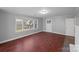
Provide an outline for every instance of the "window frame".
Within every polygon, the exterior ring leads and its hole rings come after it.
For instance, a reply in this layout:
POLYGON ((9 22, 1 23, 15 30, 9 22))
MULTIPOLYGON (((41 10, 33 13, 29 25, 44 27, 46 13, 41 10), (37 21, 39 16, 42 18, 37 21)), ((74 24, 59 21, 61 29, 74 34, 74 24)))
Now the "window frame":
POLYGON ((21 32, 33 30, 37 30, 38 28, 38 19, 29 19, 30 18, 24 19, 20 18, 16 18, 15 21, 15 31, 17 32, 21 32), (24 29, 24 23, 23 25, 24 20, 28 20, 27 19, 34 21, 33 22, 33 28, 25 30, 24 29), (18 19, 22 19, 22 30, 21 31, 17 31, 17 21, 16 20, 18 19), (37 23, 37 28, 35 28, 35 20, 37 23))

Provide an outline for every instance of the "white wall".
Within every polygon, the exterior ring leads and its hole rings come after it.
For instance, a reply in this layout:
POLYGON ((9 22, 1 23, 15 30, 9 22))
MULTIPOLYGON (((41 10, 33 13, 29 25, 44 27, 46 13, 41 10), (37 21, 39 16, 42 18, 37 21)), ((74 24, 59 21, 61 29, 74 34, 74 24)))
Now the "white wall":
POLYGON ((78 44, 79 46, 79 17, 76 17, 76 21, 75 28, 75 44, 78 44))
POLYGON ((53 23, 54 27, 54 32, 60 34, 65 34, 65 20, 63 16, 58 16, 54 18, 54 25, 53 23))
MULTIPOLYGON (((15 28, 15 22, 16 16, 19 17, 24 15, 17 15, 8 13, 1 10, 0 11, 0 42, 8 40, 14 38, 26 35, 31 34, 37 32, 42 31, 43 27, 43 22, 41 21, 44 21, 40 18, 35 18, 31 17, 29 17, 34 19, 32 20, 37 19, 38 19, 38 29, 28 31, 20 32, 16 33, 15 28)), ((26 15, 26 17, 27 17, 27 16, 26 15)))
POLYGON ((45 24, 46 19, 52 19, 52 33, 65 34, 65 20, 63 16, 57 16, 53 17, 45 18, 43 20, 43 31, 47 30, 46 29, 46 22, 45 24))
MULTIPOLYGON (((45 23, 46 19, 52 19, 52 33, 58 33, 58 34, 69 35, 69 36, 74 36, 75 33, 74 33, 74 29, 76 28, 73 26, 73 30, 72 31, 68 33, 66 32, 67 31, 66 25, 67 25, 66 20, 71 19, 73 20, 74 19, 75 20, 75 18, 74 17, 70 17, 69 16, 67 17, 67 16, 54 16, 54 17, 45 18, 43 19, 44 22, 43 22, 43 31, 45 31, 46 30, 46 23, 45 23)), ((71 31, 71 28, 69 27, 69 25, 68 26, 71 31)), ((71 24, 72 25, 72 24, 71 24)), ((73 25, 74 25, 74 24, 73 25)))
POLYGON ((79 52, 79 16, 76 16, 75 25, 75 45, 70 45, 70 51, 73 52, 79 52))
POLYGON ((76 19, 75 30, 75 47, 74 48, 76 52, 79 52, 79 16, 77 16, 76 19))
POLYGON ((75 36, 75 18, 66 18, 65 21, 65 34, 69 36, 75 36))

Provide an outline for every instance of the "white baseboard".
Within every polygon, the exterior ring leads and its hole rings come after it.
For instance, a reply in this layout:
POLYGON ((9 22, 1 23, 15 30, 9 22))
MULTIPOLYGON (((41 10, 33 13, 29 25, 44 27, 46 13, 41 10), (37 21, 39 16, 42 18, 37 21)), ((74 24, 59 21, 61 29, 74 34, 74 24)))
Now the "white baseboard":
MULTIPOLYGON (((48 32, 50 33, 54 33, 62 35, 66 35, 65 34, 56 32, 48 32)), ((46 32, 48 31, 43 31, 46 32)))
POLYGON ((25 35, 13 38, 3 41, 0 42, 0 44, 1 44, 14 40, 27 36, 34 34, 41 32, 43 31, 39 31, 37 32, 36 32, 25 35))
MULTIPOLYGON (((51 32, 49 33, 54 33, 62 35, 73 36, 73 35, 69 35, 62 33, 55 32, 51 32)), ((46 32, 48 31, 43 31, 46 32)), ((76 35, 74 35, 74 36, 75 36, 76 35)))
POLYGON ((62 35, 66 35, 63 33, 53 32, 54 33, 62 35))

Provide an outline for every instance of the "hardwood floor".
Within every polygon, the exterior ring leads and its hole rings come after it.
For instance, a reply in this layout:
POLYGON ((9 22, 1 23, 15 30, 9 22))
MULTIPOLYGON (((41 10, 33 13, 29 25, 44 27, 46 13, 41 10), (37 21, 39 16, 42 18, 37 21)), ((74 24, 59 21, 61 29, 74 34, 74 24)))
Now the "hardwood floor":
POLYGON ((53 33, 44 32, 40 32, 38 33, 24 37, 19 39, 15 40, 2 44, 0 44, 0 51, 3 52, 61 52, 62 50, 63 49, 65 36, 63 35, 61 35, 53 33))

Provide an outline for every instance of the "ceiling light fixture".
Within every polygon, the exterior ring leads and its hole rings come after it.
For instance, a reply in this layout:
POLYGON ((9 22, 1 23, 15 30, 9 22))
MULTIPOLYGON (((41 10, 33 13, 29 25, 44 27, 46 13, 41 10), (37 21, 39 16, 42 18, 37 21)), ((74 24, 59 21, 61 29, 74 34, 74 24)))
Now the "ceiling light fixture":
POLYGON ((39 12, 42 14, 47 14, 48 12, 49 11, 44 9, 39 12))

